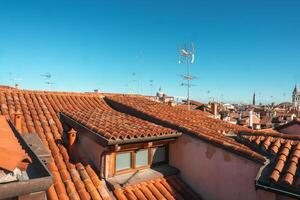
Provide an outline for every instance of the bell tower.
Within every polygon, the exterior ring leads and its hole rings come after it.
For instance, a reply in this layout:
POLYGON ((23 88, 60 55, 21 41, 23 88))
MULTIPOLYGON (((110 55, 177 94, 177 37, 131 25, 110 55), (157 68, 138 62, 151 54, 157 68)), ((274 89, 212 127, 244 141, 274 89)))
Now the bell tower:
POLYGON ((297 84, 296 84, 293 91, 292 96, 292 102, 294 107, 298 107, 296 106, 300 105, 300 94, 298 89, 297 84))

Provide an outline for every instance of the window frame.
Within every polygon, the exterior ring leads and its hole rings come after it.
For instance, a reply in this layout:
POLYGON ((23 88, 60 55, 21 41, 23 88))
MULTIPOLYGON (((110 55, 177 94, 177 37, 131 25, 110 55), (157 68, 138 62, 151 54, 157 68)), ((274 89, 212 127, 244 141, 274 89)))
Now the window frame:
POLYGON ((112 176, 124 174, 134 172, 140 170, 149 168, 157 166, 164 164, 168 164, 169 162, 169 146, 167 145, 158 145, 160 146, 156 146, 145 148, 132 149, 128 150, 113 152, 113 157, 112 161, 113 164, 111 165, 112 169, 112 176), (121 170, 117 170, 116 167, 116 162, 117 154, 127 153, 130 152, 131 165, 130 168, 121 170), (148 161, 147 165, 137 167, 136 164, 136 153, 141 150, 147 150, 148 152, 148 161), (160 148, 163 147, 165 148, 165 161, 160 162, 156 163, 153 163, 154 151, 155 148, 160 148))
POLYGON ((133 160, 132 151, 122 151, 124 152, 119 152, 115 153, 114 160, 114 169, 115 173, 118 172, 118 173, 121 172, 121 173, 123 172, 127 172, 132 170, 133 168, 133 160), (130 153, 130 168, 118 170, 116 169, 117 165, 117 154, 124 154, 126 153, 130 153))
POLYGON ((125 151, 115 152, 114 160, 114 164, 113 168, 114 172, 113 175, 118 175, 127 173, 134 172, 138 170, 149 168, 150 168, 151 164, 150 166, 151 160, 150 161, 151 155, 151 153, 148 147, 143 149, 129 150, 125 151), (130 152, 131 166, 130 168, 121 170, 117 170, 116 167, 116 160, 117 154, 127 153, 130 152), (147 150, 148 152, 148 160, 147 165, 137 167, 136 164, 136 152, 140 150, 147 150))

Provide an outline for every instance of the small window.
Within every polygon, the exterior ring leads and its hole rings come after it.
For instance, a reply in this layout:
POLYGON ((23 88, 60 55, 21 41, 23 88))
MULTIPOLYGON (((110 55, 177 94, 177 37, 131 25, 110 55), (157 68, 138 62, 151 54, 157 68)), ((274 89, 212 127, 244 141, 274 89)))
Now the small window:
POLYGON ((146 150, 140 150, 136 152, 136 167, 139 167, 148 165, 148 155, 149 157, 148 149, 144 149, 146 150))
POLYGON ((165 162, 167 161, 166 151, 166 147, 157 147, 159 148, 155 148, 153 152, 153 164, 155 164, 165 162))
POLYGON ((131 167, 131 153, 129 152, 125 152, 127 153, 120 153, 116 154, 116 171, 124 170, 126 169, 130 169, 131 167))

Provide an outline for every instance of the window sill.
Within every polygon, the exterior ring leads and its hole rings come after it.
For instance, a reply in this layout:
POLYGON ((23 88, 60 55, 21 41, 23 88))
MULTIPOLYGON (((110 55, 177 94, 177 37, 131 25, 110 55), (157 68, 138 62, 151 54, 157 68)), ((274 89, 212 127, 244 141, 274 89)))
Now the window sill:
POLYGON ((167 165, 162 165, 155 167, 151 168, 143 169, 133 172, 114 176, 107 179, 106 180, 109 185, 114 189, 122 187, 133 184, 137 184, 141 182, 166 176, 175 175, 179 173, 179 170, 166 164, 167 165))

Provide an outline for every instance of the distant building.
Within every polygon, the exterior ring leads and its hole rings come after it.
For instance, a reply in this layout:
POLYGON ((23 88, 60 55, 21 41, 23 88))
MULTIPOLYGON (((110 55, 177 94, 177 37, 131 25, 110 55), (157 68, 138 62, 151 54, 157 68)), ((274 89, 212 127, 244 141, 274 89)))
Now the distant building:
POLYGON ((300 90, 299 92, 298 88, 296 84, 292 94, 292 102, 294 107, 296 107, 300 106, 300 90))

